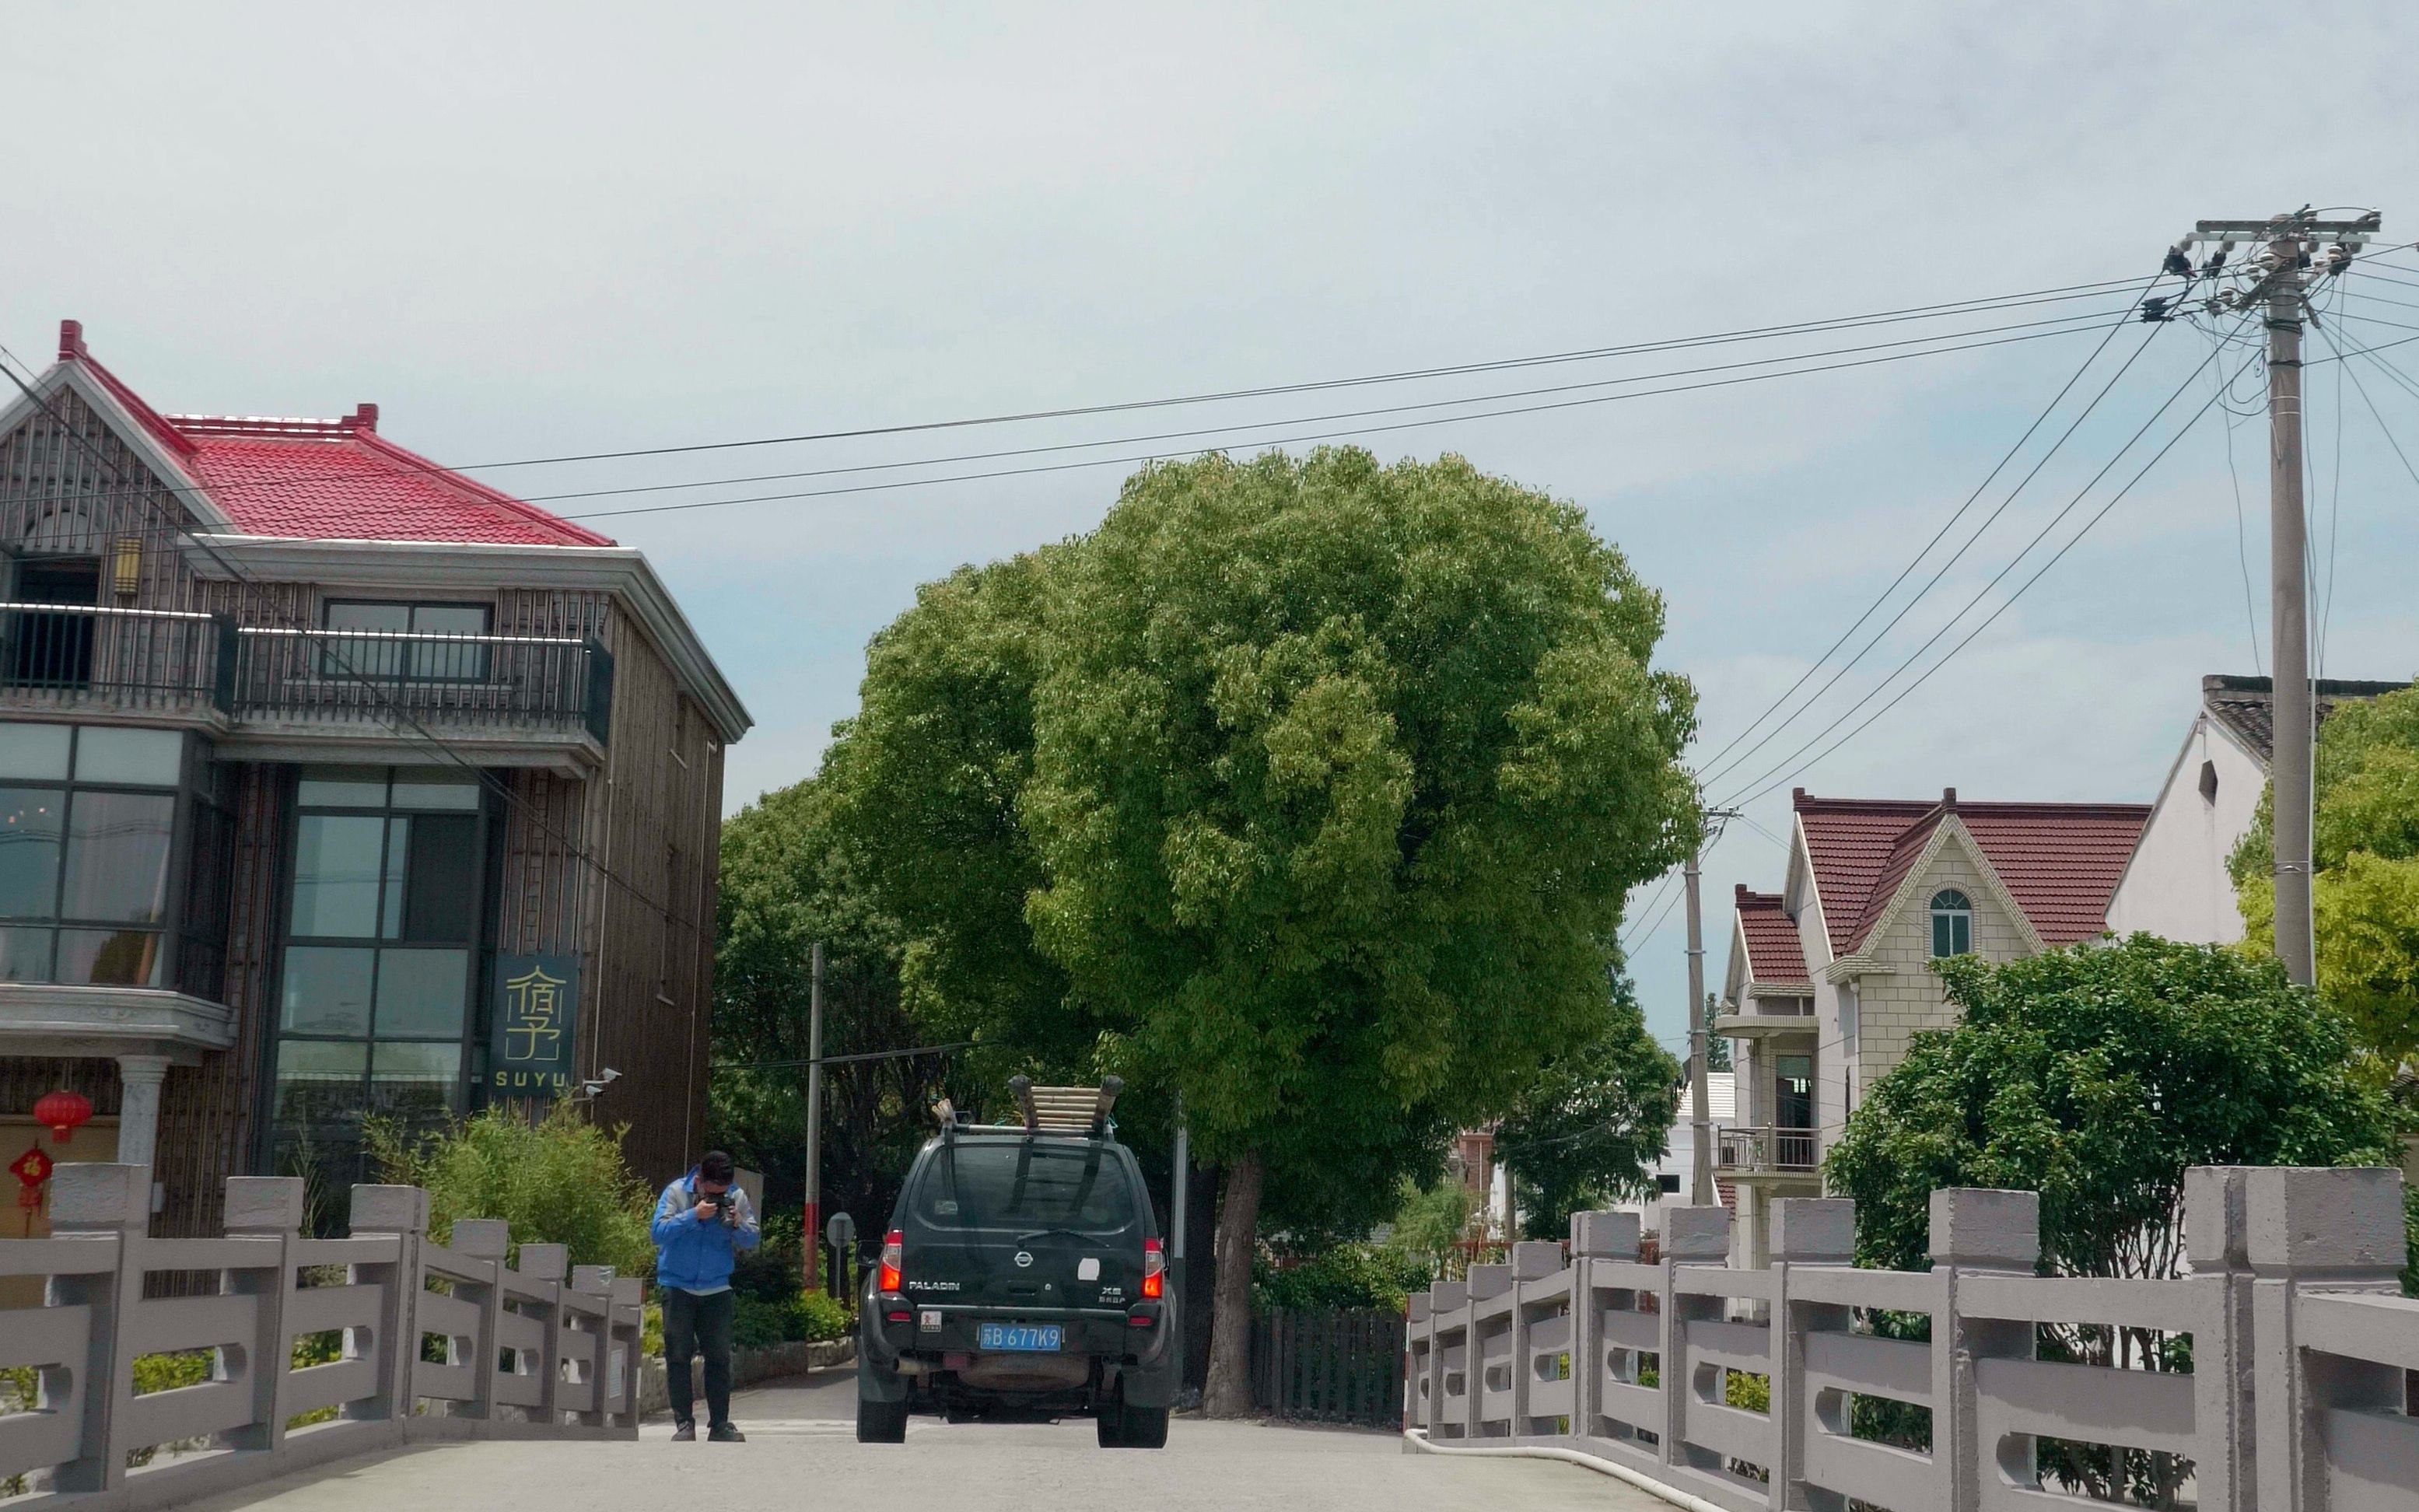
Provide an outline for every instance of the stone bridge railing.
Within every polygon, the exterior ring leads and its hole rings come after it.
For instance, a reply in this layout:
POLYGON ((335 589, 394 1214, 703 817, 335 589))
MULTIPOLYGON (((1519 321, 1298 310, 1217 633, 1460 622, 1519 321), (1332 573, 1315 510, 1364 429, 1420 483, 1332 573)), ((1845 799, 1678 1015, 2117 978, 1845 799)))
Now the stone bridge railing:
POLYGON ((484 1437, 635 1438, 640 1321, 639 1282, 593 1266, 567 1270, 562 1246, 523 1243, 517 1272, 504 1265, 509 1235, 501 1220, 457 1221, 448 1248, 427 1239, 428 1196, 416 1187, 354 1186, 347 1239, 304 1238, 300 1179, 230 1179, 223 1239, 149 1238, 147 1166, 75 1164, 54 1171, 51 1238, 0 1240, 0 1275, 46 1277, 45 1305, 0 1311, 0 1367, 33 1367, 39 1382, 36 1399, 0 1416, 0 1484, 22 1474, 37 1495, 9 1506, 102 1511, 161 1507, 257 1482, 314 1463, 420 1440, 484 1437), (139 1358, 213 1350, 208 1381, 167 1389, 139 1390, 139 1358), (163 1272, 186 1276, 216 1274, 216 1294, 146 1296, 146 1277, 163 1272), (334 1360, 296 1367, 296 1340, 341 1335, 334 1360), (128 1461, 166 1444, 202 1452, 153 1455, 142 1469, 128 1461))
POLYGON ((2144 1451, 2190 1462, 2184 1489, 2205 1512, 2419 1512, 2419 1433, 2405 1372, 2419 1371, 2419 1304, 2398 1293, 2405 1245, 2401 1175, 2389 1169, 2195 1168, 2185 1183, 2189 1275, 2173 1281, 2041 1277, 2037 1193, 1951 1189, 1932 1195, 1928 1273, 1852 1269, 1854 1204, 1834 1198, 1778 1201, 1769 1270, 1728 1269, 1729 1214, 1721 1207, 1669 1209, 1660 1261, 1641 1264, 1633 1214, 1577 1214, 1567 1265, 1556 1242, 1517 1244, 1507 1264, 1483 1266, 1410 1300, 1406 1422, 1437 1447, 1550 1446, 1579 1453, 1723 1508, 1980 1512, 2100 1505, 2043 1486, 2036 1462, 2041 1440, 2144 1451), (2189 1367, 2162 1371, 2037 1359, 2042 1324, 2094 1325, 2190 1336, 2189 1367), (1894 1413, 1900 1432, 1869 1431, 1894 1413))

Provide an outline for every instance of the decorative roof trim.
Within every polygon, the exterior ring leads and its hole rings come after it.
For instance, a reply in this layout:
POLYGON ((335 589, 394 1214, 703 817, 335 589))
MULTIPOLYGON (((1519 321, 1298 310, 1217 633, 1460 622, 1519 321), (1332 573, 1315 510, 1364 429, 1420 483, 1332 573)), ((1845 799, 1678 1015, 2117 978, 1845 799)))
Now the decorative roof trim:
POLYGON ((120 398, 121 385, 89 357, 57 361, 29 385, 36 398, 21 393, 0 408, 0 435, 8 434, 43 410, 48 401, 62 389, 69 390, 96 412, 107 427, 154 473, 156 483, 176 493, 189 515, 207 529, 231 530, 232 522, 162 440, 160 434, 120 398))
POLYGON ((1823 969, 1824 980, 1836 983, 1856 976, 1881 974, 1887 970, 1872 953, 1876 942, 1884 939, 1914 903, 1915 897, 1924 889, 1926 874, 1952 841, 1962 848, 1981 877, 1984 890, 2016 923, 2028 954, 2047 949, 2044 941, 1958 813, 1953 809, 1941 812, 1925 845, 1896 887, 1881 914, 1849 954, 1840 957, 1823 969))
POLYGON ((492 591, 499 586, 609 591, 621 599, 661 651, 684 687, 714 721, 725 745, 738 741, 754 721, 642 553, 631 548, 321 539, 209 534, 194 536, 185 554, 190 566, 204 576, 220 576, 225 562, 258 579, 379 587, 492 591))

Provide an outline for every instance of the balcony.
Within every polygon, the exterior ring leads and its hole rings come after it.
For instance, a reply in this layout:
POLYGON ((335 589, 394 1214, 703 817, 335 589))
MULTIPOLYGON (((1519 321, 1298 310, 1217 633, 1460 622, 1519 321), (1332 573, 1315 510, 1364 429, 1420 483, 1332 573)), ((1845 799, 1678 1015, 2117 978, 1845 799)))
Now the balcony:
POLYGON ((258 759, 307 759, 331 743, 369 746, 440 739, 497 761, 567 750, 600 755, 609 737, 613 675, 612 655, 593 639, 254 627, 207 613, 0 602, 0 711, 127 715, 203 725, 239 747, 277 748, 258 759))
POLYGON ((1813 1036, 1818 1030, 1811 996, 1770 996, 1751 995, 1734 1011, 1718 1012, 1711 1026, 1711 1033, 1718 1037, 1732 1039, 1775 1038, 1795 1035, 1813 1036))
POLYGON ((1818 1132, 1810 1128, 1751 1126, 1718 1129, 1716 1170, 1724 1179, 1733 1180, 1795 1178, 1811 1181, 1818 1176, 1819 1146, 1818 1132))

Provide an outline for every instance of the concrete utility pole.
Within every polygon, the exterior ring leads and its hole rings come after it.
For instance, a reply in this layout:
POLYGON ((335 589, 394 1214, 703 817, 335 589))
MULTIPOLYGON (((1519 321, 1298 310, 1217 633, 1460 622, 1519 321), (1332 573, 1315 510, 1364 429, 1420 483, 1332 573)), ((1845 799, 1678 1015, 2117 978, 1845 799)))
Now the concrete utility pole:
POLYGON ((1703 846, 1719 838, 1719 822, 1735 816, 1735 810, 1709 810, 1705 817, 1718 822, 1712 835, 1691 853, 1684 868, 1687 939, 1687 951, 1689 999, 1689 1064, 1692 1141, 1691 1204, 1704 1207, 1715 1202, 1708 1083, 1709 1026, 1707 1022, 1703 973, 1703 949, 1700 888, 1701 862, 1703 846))
POLYGON ((2169 253, 2168 270, 2193 278, 2220 276, 2226 255, 2241 240, 2265 244, 2243 267, 2257 282, 2213 295, 2209 307, 2223 311, 2264 306, 2271 435, 2273 828, 2275 952, 2295 983, 2315 986, 2314 920, 2312 908, 2313 750, 2316 717, 2308 659, 2302 341, 2312 271, 2325 243, 2322 274, 2337 274, 2381 224, 2375 211, 2354 221, 2319 221, 2306 210, 2264 221, 2203 221, 2169 253), (2217 242, 2218 254, 2197 270, 2192 269, 2186 247, 2217 242))
POLYGON ((824 953, 822 942, 814 942, 810 950, 809 1051, 807 1084, 804 1227, 806 1257, 805 1289, 810 1292, 820 1290, 817 1257, 823 1254, 820 1193, 821 1117, 824 1075, 823 1042, 824 953))

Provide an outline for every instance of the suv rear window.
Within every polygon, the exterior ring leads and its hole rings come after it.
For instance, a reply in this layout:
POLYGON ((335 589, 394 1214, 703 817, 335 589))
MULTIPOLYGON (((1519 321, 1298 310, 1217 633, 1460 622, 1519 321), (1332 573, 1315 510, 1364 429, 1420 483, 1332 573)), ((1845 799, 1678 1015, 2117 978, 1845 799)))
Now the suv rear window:
POLYGON ((921 1224, 937 1228, 1035 1229, 1059 1227, 1087 1232, 1113 1232, 1134 1223, 1135 1205, 1123 1163, 1107 1149, 1025 1142, 1014 1145, 957 1143, 938 1149, 919 1184, 914 1210, 921 1224))

